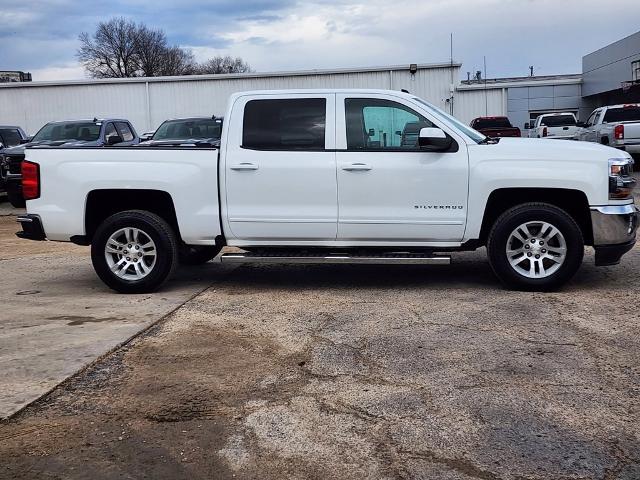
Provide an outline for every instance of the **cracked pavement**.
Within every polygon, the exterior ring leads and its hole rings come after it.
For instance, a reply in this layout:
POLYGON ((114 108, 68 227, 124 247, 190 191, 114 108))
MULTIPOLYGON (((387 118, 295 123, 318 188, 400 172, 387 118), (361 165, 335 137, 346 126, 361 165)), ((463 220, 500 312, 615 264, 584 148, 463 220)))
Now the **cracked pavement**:
MULTIPOLYGON (((594 268, 591 253, 573 282, 560 293, 505 292, 496 282, 482 252, 455 255, 454 264, 444 267, 325 266, 242 266, 217 277, 214 284, 138 338, 0 426, 0 478, 282 478, 410 478, 456 480, 485 479, 640 479, 640 342, 637 335, 640 250, 637 246, 616 268, 594 268)), ((203 265, 201 275, 219 273, 220 264, 203 265)))

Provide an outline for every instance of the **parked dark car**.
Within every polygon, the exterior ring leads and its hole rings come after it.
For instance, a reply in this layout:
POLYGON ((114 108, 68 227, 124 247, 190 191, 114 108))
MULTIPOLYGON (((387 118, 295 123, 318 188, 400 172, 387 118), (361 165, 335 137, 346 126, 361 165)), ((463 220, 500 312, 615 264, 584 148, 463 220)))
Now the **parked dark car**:
POLYGON ((94 147, 127 146, 139 143, 138 136, 130 122, 124 119, 99 119, 95 118, 91 120, 77 120, 46 123, 28 142, 13 147, 5 149, 1 175, 7 180, 5 186, 9 200, 14 207, 21 207, 26 205, 22 196, 21 175, 21 163, 24 158, 24 151, 26 147, 46 148, 51 147, 94 147))
POLYGON ((198 117, 174 119, 164 121, 157 129, 149 141, 140 142, 140 146, 185 146, 208 147, 219 147, 223 121, 222 117, 198 117))
POLYGON ((474 119, 470 124, 471 127, 488 137, 521 137, 521 132, 519 128, 512 125, 507 117, 503 116, 490 116, 486 117, 479 117, 474 119))
POLYGON ((27 136, 23 129, 18 126, 12 126, 0 125, 0 192, 5 192, 5 185, 6 177, 5 170, 2 166, 4 162, 4 158, 3 154, 5 150, 19 145, 23 143, 27 140, 27 136))

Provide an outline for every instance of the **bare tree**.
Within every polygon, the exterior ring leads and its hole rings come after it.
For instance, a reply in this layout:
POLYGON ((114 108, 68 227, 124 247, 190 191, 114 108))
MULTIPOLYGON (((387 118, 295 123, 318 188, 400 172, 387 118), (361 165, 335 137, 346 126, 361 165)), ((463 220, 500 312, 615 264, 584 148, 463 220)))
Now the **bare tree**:
POLYGON ((233 58, 227 55, 228 56, 217 56, 212 58, 207 61, 200 64, 198 68, 198 73, 203 74, 214 74, 237 73, 248 73, 252 71, 251 66, 239 57, 233 58))
POLYGON ((202 64, 197 64, 191 51, 177 46, 169 46, 164 32, 159 29, 152 29, 143 24, 139 24, 120 17, 99 23, 94 34, 82 33, 79 37, 81 45, 77 53, 77 57, 91 76, 95 78, 173 76, 184 75, 251 72, 250 66, 240 58, 225 57, 217 56, 202 64))
POLYGON ((138 67, 137 44, 137 27, 135 23, 120 17, 99 24, 93 36, 83 32, 79 37, 81 45, 77 53, 78 58, 90 75, 96 78, 127 77, 137 76, 138 67))

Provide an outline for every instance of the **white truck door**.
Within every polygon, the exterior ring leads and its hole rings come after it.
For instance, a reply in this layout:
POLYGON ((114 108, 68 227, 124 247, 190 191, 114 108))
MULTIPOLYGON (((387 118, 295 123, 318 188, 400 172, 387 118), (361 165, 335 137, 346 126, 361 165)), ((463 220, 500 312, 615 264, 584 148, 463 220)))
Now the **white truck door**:
POLYGON ((223 206, 226 210, 226 221, 232 237, 238 240, 271 243, 275 240, 302 241, 335 240, 337 229, 337 196, 335 150, 335 94, 285 95, 263 95, 239 96, 233 107, 228 131, 224 162, 224 193, 223 206))
POLYGON ((593 142, 597 141, 596 135, 597 121, 601 110, 597 109, 590 116, 585 127, 581 133, 580 139, 584 141, 593 142))
POLYGON ((339 201, 338 240, 346 241, 373 242, 377 241, 418 243, 422 241, 456 242, 463 238, 467 211, 468 174, 468 156, 466 144, 455 130, 445 126, 427 112, 419 113, 419 107, 404 98, 384 95, 368 95, 364 99, 350 94, 338 94, 336 98, 338 195, 339 201), (457 141, 457 151, 445 152, 424 152, 417 147, 419 129, 430 126, 441 127, 457 141))

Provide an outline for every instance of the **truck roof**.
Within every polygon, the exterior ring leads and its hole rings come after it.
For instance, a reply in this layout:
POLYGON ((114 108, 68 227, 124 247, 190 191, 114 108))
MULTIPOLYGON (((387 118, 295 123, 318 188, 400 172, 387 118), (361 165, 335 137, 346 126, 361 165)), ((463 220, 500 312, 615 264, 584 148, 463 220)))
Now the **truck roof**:
POLYGON ((338 88, 332 89, 287 89, 265 90, 259 90, 245 91, 234 93, 231 97, 238 97, 250 95, 274 95, 297 94, 333 94, 337 93, 360 94, 390 94, 407 98, 411 98, 416 97, 416 95, 399 90, 379 89, 360 89, 338 88))
POLYGON ((640 107, 640 103, 628 103, 624 104, 621 104, 611 105, 600 107, 603 108, 611 109, 614 108, 635 107, 640 107))
POLYGON ((558 116, 563 115, 570 115, 574 116, 574 113, 570 112, 555 112, 553 113, 548 113, 542 114, 538 117, 558 116))

